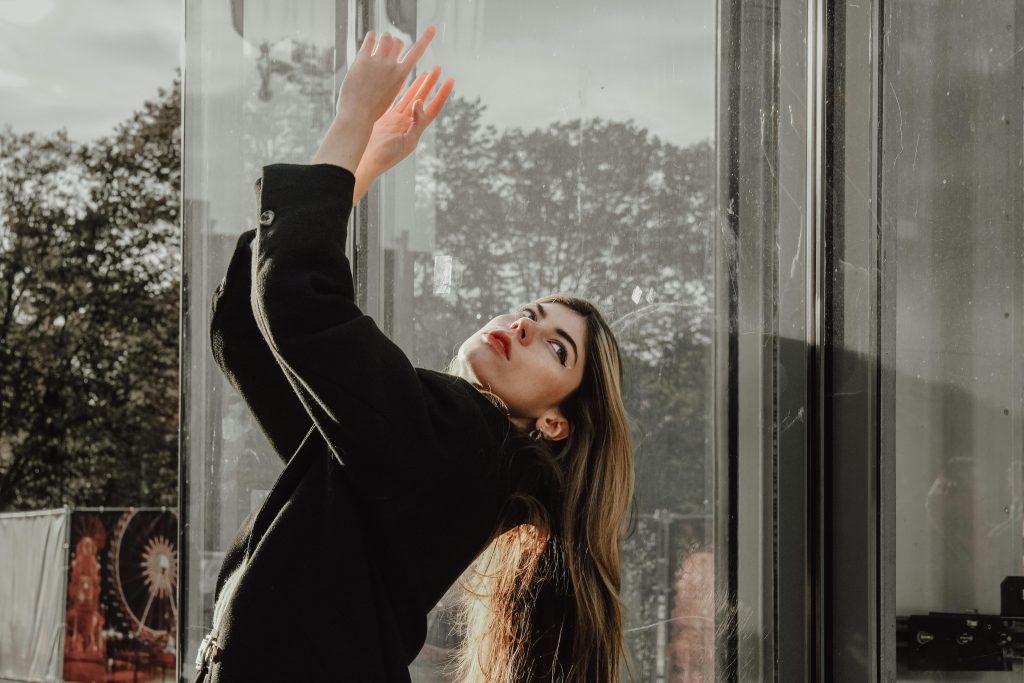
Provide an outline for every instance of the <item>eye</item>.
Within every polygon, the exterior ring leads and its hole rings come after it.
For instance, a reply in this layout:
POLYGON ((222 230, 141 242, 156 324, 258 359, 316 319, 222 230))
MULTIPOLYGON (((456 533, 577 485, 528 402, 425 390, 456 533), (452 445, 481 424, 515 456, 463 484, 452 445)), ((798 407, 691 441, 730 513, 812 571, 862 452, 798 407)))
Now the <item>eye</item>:
MULTIPOLYGON (((559 342, 551 341, 549 343, 555 351, 555 353, 558 358, 560 363, 565 366, 567 362, 567 350, 565 346, 559 342)), ((526 315, 529 319, 533 320, 537 319, 535 312, 529 308, 525 308, 520 312, 526 315)))
POLYGON ((563 366, 567 363, 567 350, 561 343, 557 342, 549 342, 555 349, 556 354, 560 361, 563 366))

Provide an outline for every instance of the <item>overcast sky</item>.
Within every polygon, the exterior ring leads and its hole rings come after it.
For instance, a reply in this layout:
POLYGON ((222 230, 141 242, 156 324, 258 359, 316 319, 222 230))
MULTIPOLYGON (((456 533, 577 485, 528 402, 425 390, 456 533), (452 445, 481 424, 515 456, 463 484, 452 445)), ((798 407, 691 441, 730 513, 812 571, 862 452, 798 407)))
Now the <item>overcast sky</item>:
MULTIPOLYGON (((435 23, 442 31, 425 60, 441 64, 457 81, 456 94, 482 98, 488 107, 488 118, 497 125, 530 128, 580 116, 631 119, 666 139, 683 144, 712 136, 714 119, 714 0, 571 0, 419 0, 418 24, 435 23)), ((17 131, 51 132, 64 126, 72 138, 83 142, 108 133, 161 88, 169 85, 181 60, 181 0, 0 0, 0 125, 9 124, 17 131)), ((317 0, 291 0, 296 8, 317 0)))
POLYGON ((424 59, 428 67, 437 62, 456 79, 456 93, 471 97, 479 96, 488 106, 487 116, 497 125, 531 128, 559 120, 594 117, 621 120, 631 119, 663 138, 681 144, 712 137, 714 126, 715 45, 715 0, 419 0, 418 24, 435 23, 441 32, 424 59))
POLYGON ((113 131, 113 126, 129 117, 144 101, 156 96, 158 88, 170 86, 180 61, 181 0, 0 0, 0 125, 9 125, 19 132, 38 131, 46 134, 65 127, 73 139, 84 142, 113 131))

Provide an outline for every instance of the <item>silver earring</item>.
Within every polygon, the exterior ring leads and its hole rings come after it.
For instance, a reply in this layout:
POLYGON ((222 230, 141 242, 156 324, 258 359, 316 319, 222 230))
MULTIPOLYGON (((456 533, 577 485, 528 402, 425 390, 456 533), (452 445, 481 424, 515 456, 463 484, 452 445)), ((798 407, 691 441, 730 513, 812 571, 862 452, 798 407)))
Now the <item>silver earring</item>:
POLYGON ((544 436, 542 432, 537 429, 533 429, 529 434, 530 438, 535 441, 540 441, 544 436))

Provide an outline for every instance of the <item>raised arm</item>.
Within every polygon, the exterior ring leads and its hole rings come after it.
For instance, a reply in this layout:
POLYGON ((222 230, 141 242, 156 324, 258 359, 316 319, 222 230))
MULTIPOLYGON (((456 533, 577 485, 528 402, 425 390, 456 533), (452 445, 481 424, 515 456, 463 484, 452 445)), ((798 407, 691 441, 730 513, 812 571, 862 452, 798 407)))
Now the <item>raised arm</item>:
POLYGON ((441 74, 439 66, 421 73, 399 97, 394 97, 436 33, 430 25, 404 58, 398 59, 404 45, 386 34, 378 41, 372 31, 368 35, 342 86, 337 107, 337 116, 312 162, 327 163, 353 170, 355 176, 354 203, 358 203, 376 179, 414 151, 424 131, 442 110, 454 87, 454 79, 446 79, 434 93, 441 74))
POLYGON ((264 219, 256 232, 252 306, 259 329, 303 405, 338 459, 365 481, 387 481, 390 488, 414 488, 436 457, 458 460, 484 457, 482 443, 492 443, 507 420, 465 381, 414 368, 403 352, 354 303, 350 267, 344 248, 355 177, 345 169, 328 164, 302 165, 276 164, 264 168, 261 208, 264 219))
MULTIPOLYGON (((350 266, 344 250, 348 223, 357 181, 350 168, 358 168, 373 132, 373 123, 385 113, 433 33, 431 28, 401 61, 401 44, 383 37, 375 55, 373 35, 369 36, 343 83, 338 116, 312 165, 277 164, 264 167, 260 203, 261 218, 254 246, 252 308, 259 330, 312 419, 340 461, 360 473, 383 474, 391 480, 417 478, 431 453, 451 457, 482 454, 483 435, 507 431, 507 421, 465 381, 413 368, 408 359, 355 304, 350 266)), ((401 106, 402 98, 390 108, 401 106)))
POLYGON ((251 304, 251 279, 252 245, 256 232, 255 228, 240 236, 223 281, 214 293, 210 328, 211 348, 214 358, 231 384, 239 391, 262 430, 281 459, 287 462, 313 423, 266 343, 254 319, 251 304))
POLYGON ((252 308, 257 325, 304 407, 338 459, 365 480, 386 480, 394 487, 421 484, 423 471, 438 457, 457 461, 470 458, 478 461, 487 454, 480 448, 504 437, 508 420, 464 380, 414 368, 405 354, 357 307, 345 244, 355 179, 348 170, 329 164, 302 165, 276 164, 263 168, 260 224, 254 245, 252 308))
MULTIPOLYGON (((369 120, 379 103, 353 103, 360 90, 373 85, 381 76, 392 77, 391 67, 406 75, 434 35, 433 28, 429 28, 398 67, 397 53, 401 52, 401 43, 386 36, 378 42, 371 32, 360 54, 364 62, 376 51, 381 58, 390 55, 395 64, 377 64, 374 73, 362 74, 358 68, 339 100, 339 115, 320 148, 314 162, 356 168, 353 203, 357 202, 379 176, 398 163, 414 150, 424 130, 437 116, 451 92, 454 83, 450 78, 431 96, 440 76, 439 67, 421 74, 391 106, 374 121, 369 120)), ((214 357, 231 383, 242 395, 257 421, 280 456, 287 461, 312 425, 311 420, 257 325, 251 303, 251 266, 256 229, 241 235, 223 284, 215 291, 210 334, 214 357)), ((354 301, 349 277, 343 285, 347 299, 354 301)), ((259 194, 263 178, 256 186, 259 194)))

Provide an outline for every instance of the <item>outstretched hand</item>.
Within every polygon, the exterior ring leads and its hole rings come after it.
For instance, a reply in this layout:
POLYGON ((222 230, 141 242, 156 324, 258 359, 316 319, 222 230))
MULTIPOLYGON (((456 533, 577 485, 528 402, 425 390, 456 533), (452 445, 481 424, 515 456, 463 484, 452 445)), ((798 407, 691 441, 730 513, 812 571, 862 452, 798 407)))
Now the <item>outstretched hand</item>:
POLYGON ((348 118, 372 124, 387 111, 414 67, 436 34, 436 29, 429 25, 403 58, 404 42, 385 32, 379 39, 373 31, 367 33, 354 61, 349 68, 340 91, 337 110, 337 118, 348 118))
POLYGON ((429 97, 440 77, 439 67, 423 73, 399 96, 404 83, 436 33, 434 26, 429 26, 403 57, 404 42, 385 33, 378 40, 374 32, 369 32, 348 71, 339 94, 336 118, 314 158, 313 163, 330 163, 352 170, 357 177, 355 200, 359 199, 374 179, 410 154, 415 148, 424 130, 436 117, 453 89, 454 82, 448 78, 434 96, 429 97))
POLYGON ((441 75, 441 69, 436 67, 430 71, 422 73, 394 103, 391 108, 375 121, 369 141, 360 164, 360 173, 375 177, 383 173, 407 157, 416 147, 422 134, 432 121, 438 116, 454 87, 454 80, 447 79, 431 98, 431 94, 441 75))

